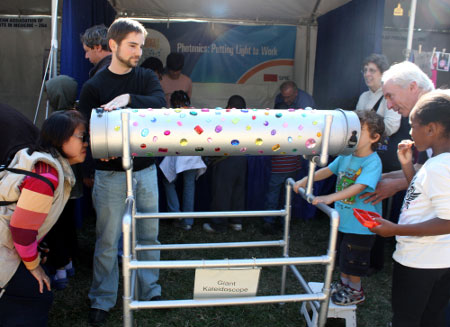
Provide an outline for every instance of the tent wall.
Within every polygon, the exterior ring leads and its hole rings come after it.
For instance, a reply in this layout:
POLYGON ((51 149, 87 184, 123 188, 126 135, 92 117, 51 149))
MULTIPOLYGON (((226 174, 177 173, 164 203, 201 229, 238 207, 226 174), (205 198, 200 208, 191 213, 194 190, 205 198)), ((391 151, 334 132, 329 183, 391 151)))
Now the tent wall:
POLYGON ((359 96, 366 88, 361 71, 362 62, 366 56, 372 53, 381 53, 384 16, 384 0, 355 0, 318 18, 318 32, 316 54, 314 86, 314 98, 319 108, 333 108, 340 107, 346 109, 354 109, 359 96))

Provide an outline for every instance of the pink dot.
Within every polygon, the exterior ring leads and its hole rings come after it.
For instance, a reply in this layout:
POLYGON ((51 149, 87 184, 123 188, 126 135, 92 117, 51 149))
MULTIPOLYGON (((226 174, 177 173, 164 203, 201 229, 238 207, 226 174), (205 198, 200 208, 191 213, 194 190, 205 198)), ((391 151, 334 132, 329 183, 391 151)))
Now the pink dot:
POLYGON ((138 126, 138 122, 134 121, 136 122, 133 122, 133 126, 138 126))
POLYGON ((178 126, 182 126, 183 125, 181 121, 177 121, 177 124, 178 126))
POLYGON ((170 135, 171 132, 169 130, 165 130, 167 131, 164 131, 164 135, 166 135, 166 136, 170 135))

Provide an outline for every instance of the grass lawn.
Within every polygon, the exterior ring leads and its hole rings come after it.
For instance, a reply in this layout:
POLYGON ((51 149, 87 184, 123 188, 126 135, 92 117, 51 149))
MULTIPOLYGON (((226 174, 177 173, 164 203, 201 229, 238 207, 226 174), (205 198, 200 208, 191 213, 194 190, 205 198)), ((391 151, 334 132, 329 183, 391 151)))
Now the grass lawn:
MULTIPOLYGON (((306 326, 305 321, 299 310, 302 303, 289 303, 282 306, 277 304, 161 310, 142 310, 135 312, 135 326, 178 326, 182 327, 195 326, 201 327, 214 326, 306 326)), ((87 296, 92 276, 92 258, 95 239, 95 218, 88 218, 79 234, 80 257, 75 260, 76 273, 65 290, 55 292, 55 299, 50 316, 49 326, 88 326, 87 321, 89 309, 89 301, 87 296)), ((385 327, 391 318, 390 298, 393 242, 388 240, 385 247, 385 269, 368 278, 363 278, 363 284, 366 294, 366 301, 358 307, 357 314, 358 327, 385 327)), ((160 223, 160 243, 184 243, 280 239, 281 235, 276 238, 260 234, 260 218, 249 218, 244 221, 244 229, 241 233, 229 230, 226 234, 208 234, 202 230, 201 225, 204 220, 198 218, 192 231, 184 231, 173 228, 167 220, 160 223)), ((291 237, 290 256, 309 256, 326 254, 329 229, 329 220, 325 216, 310 221, 294 220, 291 227, 291 237)), ((256 249, 232 249, 173 251, 165 251, 161 253, 161 260, 186 259, 204 259, 282 257, 282 248, 260 248, 256 249)), ((187 270, 160 270, 160 281, 163 299, 192 299, 194 282, 194 269, 187 270)), ((261 272, 258 295, 271 295, 280 293, 281 267, 263 267, 261 272)), ((297 266, 307 281, 323 281, 324 266, 297 266)), ((122 306, 121 297, 122 289, 120 284, 118 302, 111 312, 105 326, 122 326, 122 306)), ((302 288, 288 268, 287 294, 303 293, 302 288)), ((344 319, 329 319, 326 325, 332 327, 345 326, 344 319)))

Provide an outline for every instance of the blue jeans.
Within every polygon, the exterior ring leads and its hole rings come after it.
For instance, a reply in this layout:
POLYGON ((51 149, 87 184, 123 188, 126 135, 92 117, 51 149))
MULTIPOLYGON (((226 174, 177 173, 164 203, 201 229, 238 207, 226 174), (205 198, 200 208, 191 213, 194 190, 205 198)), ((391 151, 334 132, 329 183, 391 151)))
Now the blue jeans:
MULTIPOLYGON (((117 252, 117 245, 122 229, 122 217, 125 209, 126 189, 126 177, 125 172, 96 170, 93 192, 93 203, 97 214, 96 233, 96 240, 93 269, 93 281, 88 295, 91 302, 91 307, 107 311, 116 304, 119 279, 117 252)), ((158 195, 156 165, 147 168, 133 173, 133 187, 136 198, 136 211, 141 212, 158 212, 158 195)), ((138 288, 139 299, 148 300, 161 294, 161 287, 157 283, 159 276, 159 269, 144 269, 138 271, 138 288)), ((159 244, 157 238, 159 221, 155 219, 138 219, 136 223, 136 236, 141 244, 150 245, 159 244)), ((138 260, 160 260, 160 251, 139 251, 138 260)))
MULTIPOLYGON (((182 205, 182 212, 194 212, 195 180, 197 169, 193 169, 187 170, 177 175, 183 174, 183 182, 182 205)), ((169 212, 180 212, 180 205, 176 189, 176 180, 170 183, 165 177, 163 181, 166 197, 168 209, 169 212)), ((185 225, 193 225, 193 218, 185 218, 182 220, 185 225)))
MULTIPOLYGON (((295 179, 297 175, 297 171, 292 172, 284 173, 271 173, 267 192, 265 198, 265 210, 278 210, 284 206, 285 192, 285 183, 286 179, 291 178, 295 179)), ((281 217, 266 216, 268 217, 264 217, 264 222, 271 223, 275 223, 277 217, 278 219, 281 217)))

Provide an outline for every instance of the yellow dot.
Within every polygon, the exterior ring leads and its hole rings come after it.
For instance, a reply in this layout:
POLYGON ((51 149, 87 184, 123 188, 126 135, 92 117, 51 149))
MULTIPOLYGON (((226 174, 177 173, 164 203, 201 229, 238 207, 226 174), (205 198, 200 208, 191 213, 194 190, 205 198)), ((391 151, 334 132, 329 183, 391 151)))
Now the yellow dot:
POLYGON ((246 128, 247 131, 251 130, 251 126, 249 125, 247 125, 246 128))
POLYGON ((263 140, 261 138, 257 138, 255 141, 255 144, 259 146, 263 144, 263 140))
POLYGON ((115 126, 114 129, 116 131, 120 131, 120 126, 115 126))
POLYGON ((180 144, 181 146, 185 146, 189 143, 188 142, 187 140, 183 138, 183 139, 180 140, 180 144))

